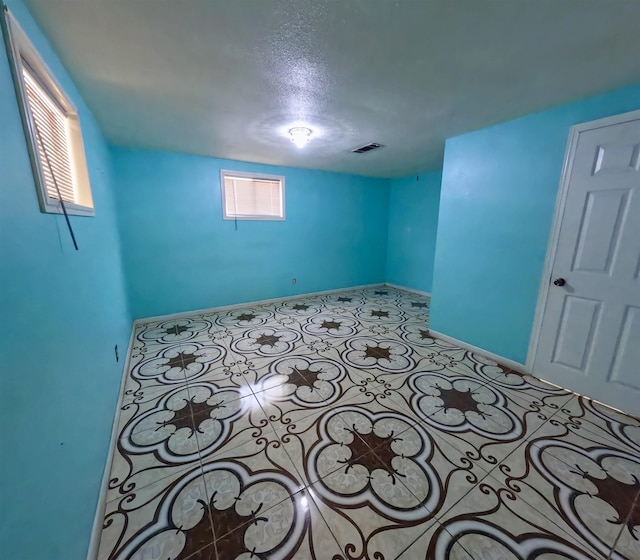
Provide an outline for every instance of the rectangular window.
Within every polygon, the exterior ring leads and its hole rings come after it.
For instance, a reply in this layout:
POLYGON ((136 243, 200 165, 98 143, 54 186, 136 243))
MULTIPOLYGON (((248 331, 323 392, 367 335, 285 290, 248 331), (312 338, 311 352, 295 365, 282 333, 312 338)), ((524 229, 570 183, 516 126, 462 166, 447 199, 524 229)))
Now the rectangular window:
POLYGON ((2 27, 9 56, 20 111, 24 127, 41 210, 50 213, 62 213, 61 199, 69 215, 95 215, 79 120, 75 108, 10 12, 4 12, 2 27))
POLYGON ((229 171, 222 170, 221 175, 221 182, 224 219, 257 220, 285 220, 284 197, 284 177, 280 176, 262 175, 229 171))

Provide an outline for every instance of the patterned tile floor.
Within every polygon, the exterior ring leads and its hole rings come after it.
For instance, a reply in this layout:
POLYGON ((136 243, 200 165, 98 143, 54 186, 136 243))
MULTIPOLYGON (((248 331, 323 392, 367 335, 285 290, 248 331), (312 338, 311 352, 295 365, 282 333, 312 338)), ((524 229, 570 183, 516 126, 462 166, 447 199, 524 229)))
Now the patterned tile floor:
POLYGON ((564 390, 508 370, 487 359, 428 336, 428 299, 388 287, 377 287, 204 314, 137 327, 119 422, 119 437, 113 461, 99 555, 100 559, 229 559, 240 558, 395 559, 640 559, 640 422, 564 390))

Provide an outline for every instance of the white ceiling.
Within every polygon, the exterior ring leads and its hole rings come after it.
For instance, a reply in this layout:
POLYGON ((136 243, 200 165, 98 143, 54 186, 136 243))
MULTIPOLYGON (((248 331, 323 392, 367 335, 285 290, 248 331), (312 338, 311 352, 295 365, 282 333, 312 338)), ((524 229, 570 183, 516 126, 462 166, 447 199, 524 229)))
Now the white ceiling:
POLYGON ((25 0, 69 70, 109 139, 117 144, 391 178, 441 166, 445 138, 540 109, 640 81, 640 0, 83 0, 25 0), (304 149, 297 149, 285 135, 287 128, 302 122, 314 130, 314 138, 304 149), (349 151, 372 141, 387 147, 360 156, 349 151))

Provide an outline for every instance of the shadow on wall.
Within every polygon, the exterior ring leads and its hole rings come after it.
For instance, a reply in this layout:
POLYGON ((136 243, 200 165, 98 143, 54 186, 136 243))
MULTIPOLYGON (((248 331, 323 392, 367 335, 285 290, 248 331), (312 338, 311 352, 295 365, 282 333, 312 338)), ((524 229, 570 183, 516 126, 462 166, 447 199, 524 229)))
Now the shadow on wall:
POLYGON ((426 172, 421 174, 390 180, 389 210, 387 248, 386 280, 394 284, 431 293, 438 220, 441 180, 442 176, 440 172, 426 172))

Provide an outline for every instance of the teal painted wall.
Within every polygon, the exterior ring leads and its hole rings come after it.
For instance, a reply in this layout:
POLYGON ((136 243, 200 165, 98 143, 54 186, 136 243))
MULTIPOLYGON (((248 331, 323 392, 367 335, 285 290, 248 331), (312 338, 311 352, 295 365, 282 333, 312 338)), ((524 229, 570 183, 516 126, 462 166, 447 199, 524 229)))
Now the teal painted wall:
POLYGON ((96 212, 95 218, 70 217, 81 249, 74 252, 62 217, 40 212, 4 44, 0 43, 0 262, 0 435, 0 557, 13 560, 82 559, 86 556, 109 440, 131 323, 126 300, 112 193, 108 148, 100 131, 62 65, 21 2, 13 0, 7 4, 79 110, 96 212), (120 346, 121 362, 114 360, 114 344, 120 346))
POLYGON ((436 252, 431 319, 433 329, 521 363, 525 362, 554 210, 569 129, 572 125, 640 108, 640 88, 639 84, 476 131, 446 140, 436 252))
POLYGON ((390 185, 386 275, 386 280, 391 283, 428 292, 432 291, 432 282, 438 218, 441 177, 441 172, 429 172, 390 180, 390 185))
POLYGON ((130 305, 135 317, 144 317, 385 281, 387 226, 388 181, 326 172, 254 164, 173 153, 113 148, 112 159, 117 178, 117 203, 130 305), (286 221, 237 221, 222 220, 220 168, 241 171, 253 171, 285 176, 286 221))

